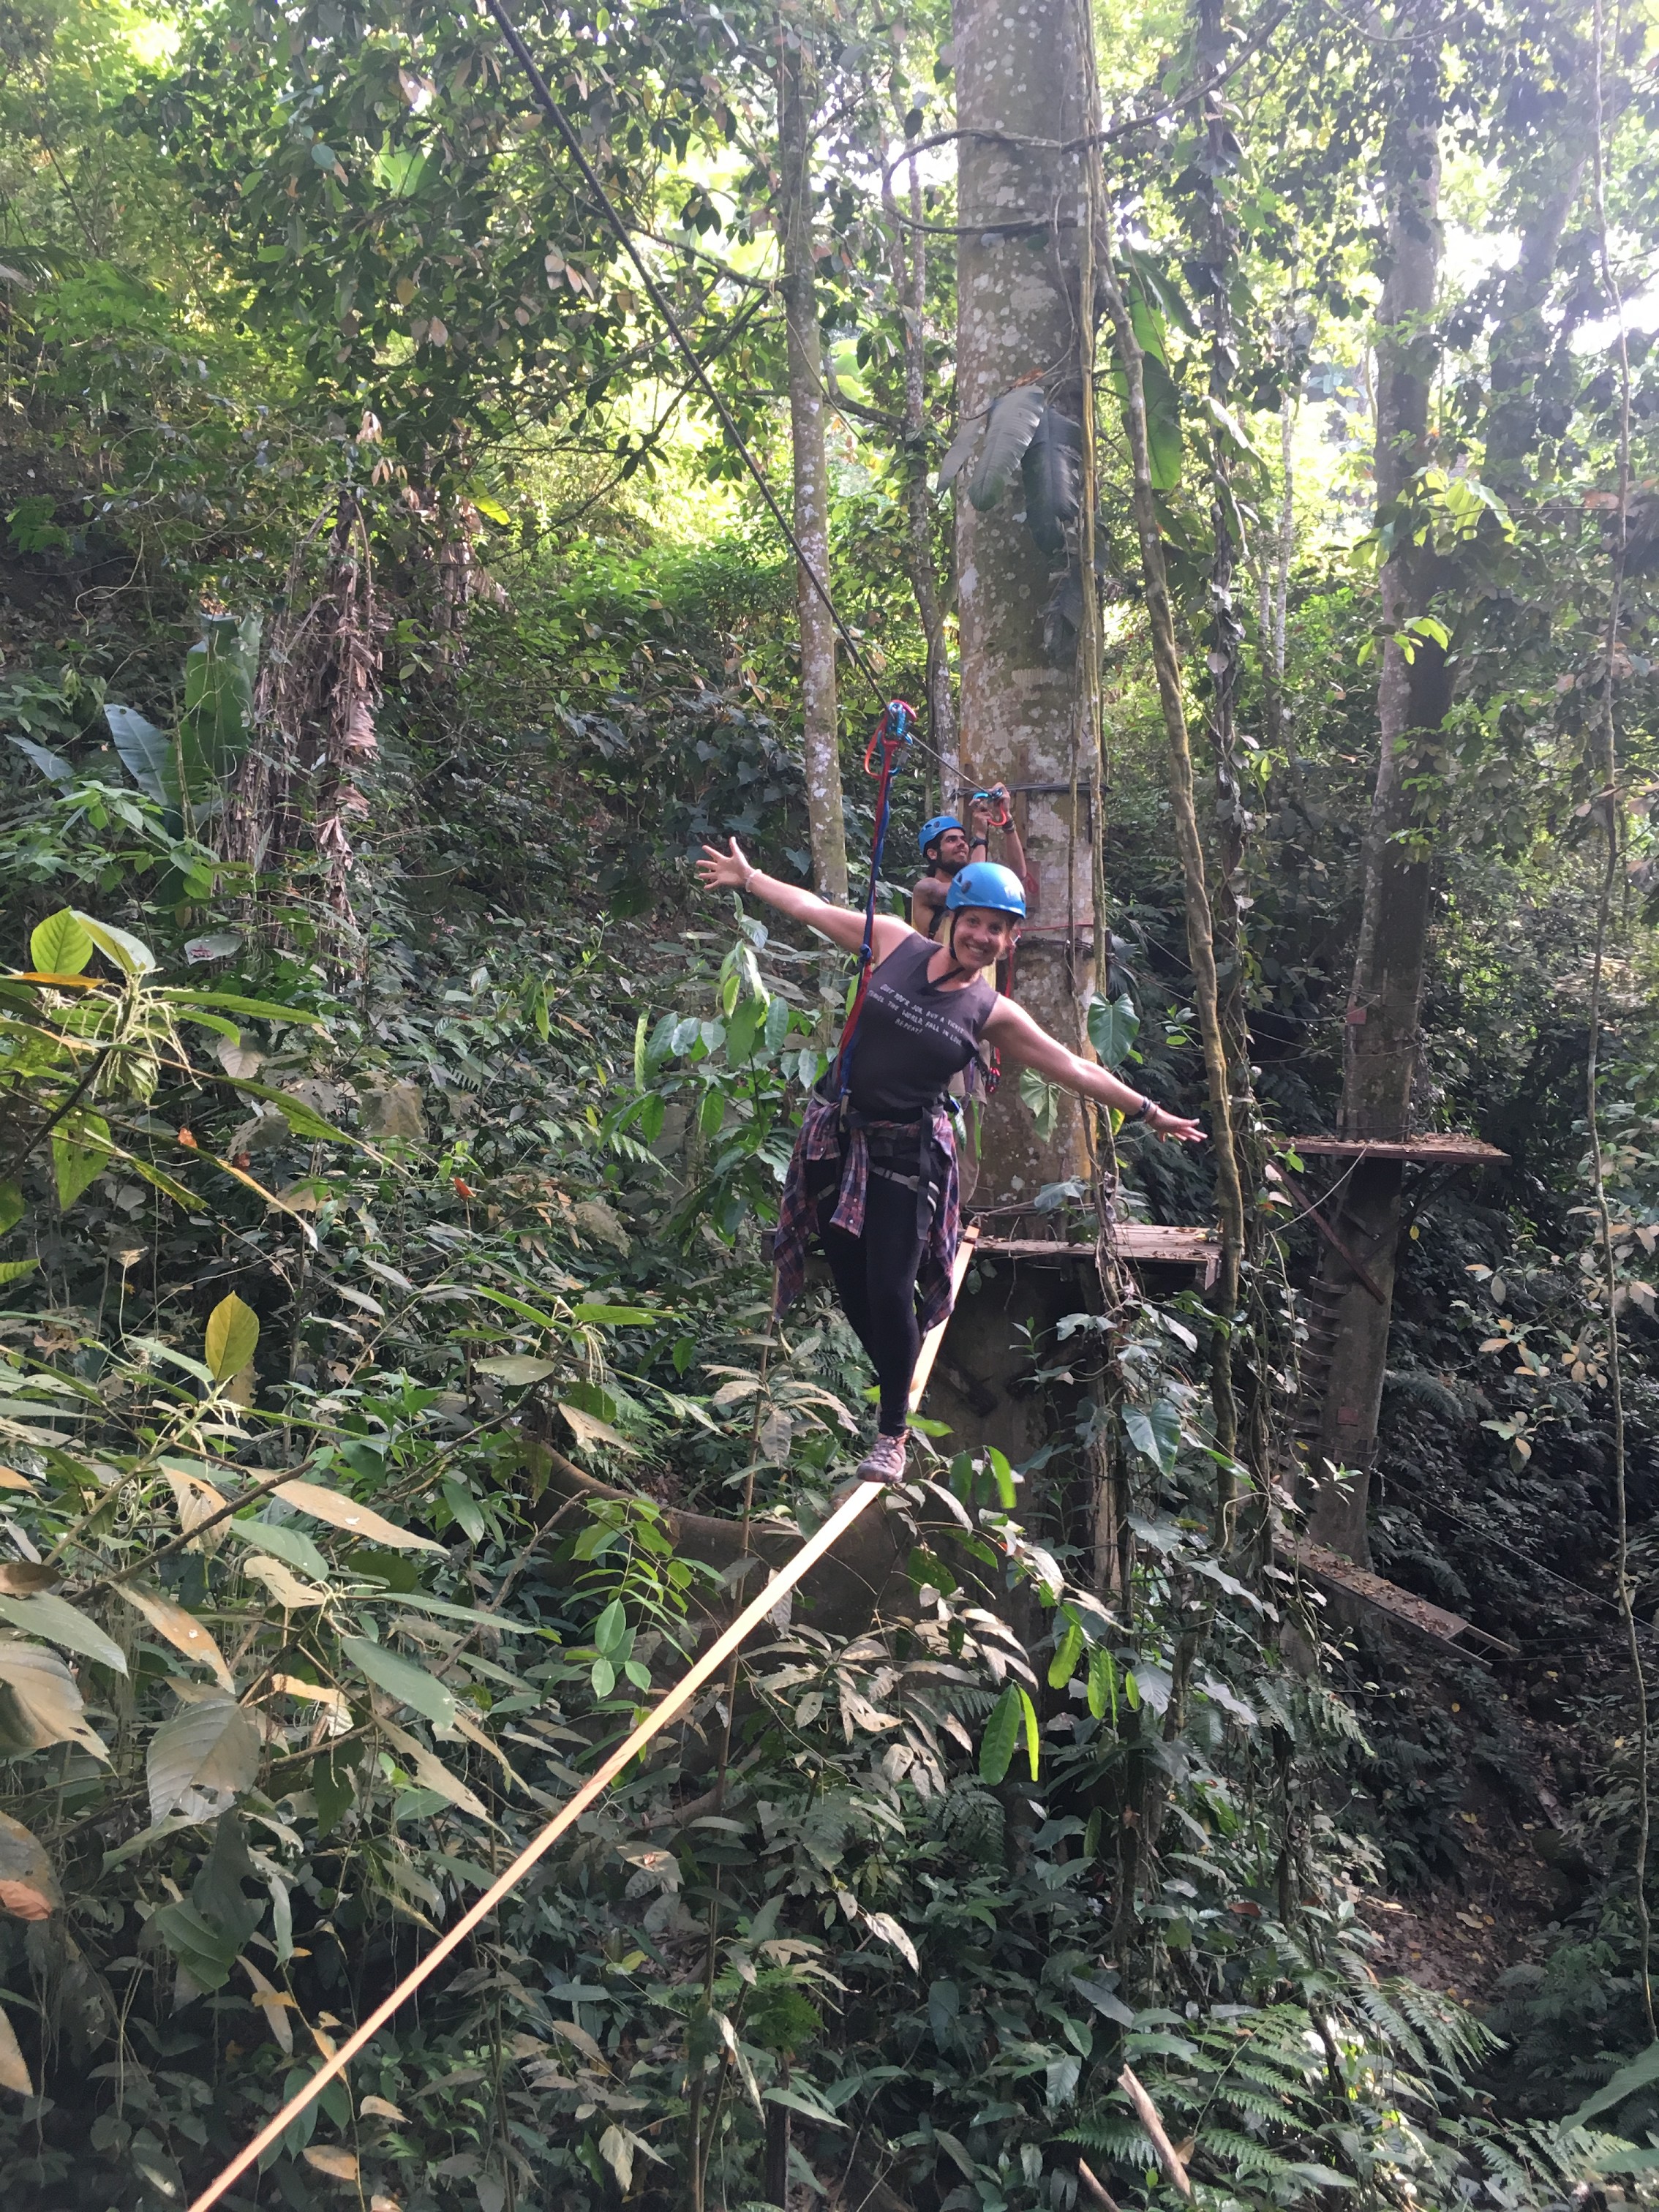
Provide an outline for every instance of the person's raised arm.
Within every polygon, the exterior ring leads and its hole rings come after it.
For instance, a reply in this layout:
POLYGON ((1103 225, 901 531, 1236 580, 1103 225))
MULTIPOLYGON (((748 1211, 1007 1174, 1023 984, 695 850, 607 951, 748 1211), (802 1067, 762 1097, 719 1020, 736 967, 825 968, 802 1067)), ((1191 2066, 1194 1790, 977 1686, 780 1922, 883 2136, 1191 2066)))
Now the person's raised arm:
POLYGON ((1179 1116, 1127 1085, 1106 1069, 1067 1050, 1038 1025, 1024 1010, 1006 998, 1000 998, 984 1030, 984 1037, 1012 1060, 1030 1066, 1045 1080, 1115 1109, 1129 1121, 1142 1121, 1154 1135, 1193 1143, 1203 1141, 1206 1133, 1197 1121, 1179 1116))
MULTIPOLYGON (((810 890, 769 877, 750 864, 732 836, 726 854, 707 844, 696 866, 702 885, 707 890, 730 889, 757 896, 785 915, 815 929, 842 948, 857 951, 862 945, 864 915, 823 899, 810 890)), ((911 933, 908 925, 895 917, 877 915, 872 948, 878 963, 911 933)))

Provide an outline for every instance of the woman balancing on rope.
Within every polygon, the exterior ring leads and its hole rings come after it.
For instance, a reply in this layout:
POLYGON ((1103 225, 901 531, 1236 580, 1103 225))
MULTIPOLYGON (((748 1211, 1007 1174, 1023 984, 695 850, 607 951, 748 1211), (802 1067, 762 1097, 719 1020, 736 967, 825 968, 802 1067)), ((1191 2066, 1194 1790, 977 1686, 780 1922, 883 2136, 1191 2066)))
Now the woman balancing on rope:
MULTIPOLYGON (((897 1481, 904 1472, 910 1382, 924 1334, 948 1316, 959 1228, 956 1139, 945 1102, 946 1085, 988 1043, 1050 1082, 1111 1107, 1162 1136, 1198 1143, 1204 1132, 1063 1047, 981 977, 1011 951, 1026 906, 1020 878, 998 864, 975 861, 957 872, 947 891, 945 942, 936 945, 895 917, 876 916, 872 933, 872 969, 862 1006, 845 1101, 835 1070, 812 1099, 798 1136, 783 1192, 775 1248, 780 1313, 800 1290, 808 1236, 820 1237, 843 1310, 875 1367, 879 1386, 878 1435, 857 1474, 861 1480, 897 1481)), ((866 917, 759 872, 732 839, 727 855, 707 846, 697 869, 705 887, 750 892, 851 951, 862 948, 866 917)))

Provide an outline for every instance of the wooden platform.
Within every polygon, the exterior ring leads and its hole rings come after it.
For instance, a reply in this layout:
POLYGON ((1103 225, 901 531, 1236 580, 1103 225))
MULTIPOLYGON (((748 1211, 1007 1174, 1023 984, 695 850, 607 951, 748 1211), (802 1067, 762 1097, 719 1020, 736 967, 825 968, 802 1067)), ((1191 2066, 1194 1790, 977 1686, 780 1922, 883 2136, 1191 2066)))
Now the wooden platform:
POLYGON ((1357 1161, 1364 1158, 1431 1164, 1485 1165, 1507 1161, 1509 1154, 1473 1135, 1455 1133, 1431 1133, 1403 1140, 1350 1139, 1319 1135, 1293 1136, 1285 1140, 1286 1147, 1303 1156, 1315 1156, 1357 1161))
POLYGON ((1476 1626, 1465 1618, 1402 1589, 1327 1548, 1305 1542, 1295 1549, 1297 1563, 1316 1582, 1352 1595, 1431 1639, 1482 1659, 1521 1657, 1519 1648, 1476 1626))
MULTIPOLYGON (((1128 1262, 1154 1262, 1201 1270, 1204 1286, 1210 1287, 1219 1272, 1220 1241, 1218 1232, 1200 1227, 1133 1223, 1117 1224, 1115 1238, 1120 1256, 1128 1262)), ((987 1237, 980 1238, 979 1250, 1000 1257, 1051 1263, 1079 1262, 1093 1264, 1095 1245, 1059 1239, 987 1237)))

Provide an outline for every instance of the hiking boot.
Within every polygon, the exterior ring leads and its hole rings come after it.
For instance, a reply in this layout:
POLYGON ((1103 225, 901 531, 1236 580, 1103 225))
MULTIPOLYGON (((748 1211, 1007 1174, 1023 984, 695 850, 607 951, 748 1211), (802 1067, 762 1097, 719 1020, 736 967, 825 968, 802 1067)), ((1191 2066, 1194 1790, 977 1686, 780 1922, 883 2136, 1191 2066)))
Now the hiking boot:
POLYGON ((856 1480, 893 1484, 902 1483, 905 1470, 907 1437, 905 1433, 892 1435, 878 1433, 870 1450, 856 1469, 856 1480))

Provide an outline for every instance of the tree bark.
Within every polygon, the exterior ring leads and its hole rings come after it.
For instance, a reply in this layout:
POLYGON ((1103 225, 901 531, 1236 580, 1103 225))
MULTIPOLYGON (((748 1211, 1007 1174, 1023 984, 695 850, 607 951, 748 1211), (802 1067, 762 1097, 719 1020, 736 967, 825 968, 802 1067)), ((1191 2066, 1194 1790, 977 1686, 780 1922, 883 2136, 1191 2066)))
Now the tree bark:
MULTIPOLYGON (((1053 142, 1085 134, 1094 103, 1095 53, 1085 9, 1066 6, 1008 10, 999 0, 954 0, 953 18, 959 154, 957 401, 963 420, 981 414, 1019 380, 1042 377, 1051 405, 1081 422, 1085 401, 1078 366, 1079 246, 1087 179, 1083 156, 1055 153, 1053 142)), ((1022 520, 1017 489, 985 514, 974 508, 959 478, 955 514, 963 772, 975 781, 1043 787, 1015 800, 1036 896, 1018 951, 1015 994, 1042 1025, 1069 1044, 1076 1038, 1094 980, 1091 809, 1081 800, 1076 836, 1070 798, 1078 764, 1080 672, 1070 650, 1045 653, 1043 610, 1055 580, 1022 520)), ((988 1203, 1032 1202, 1042 1186, 1087 1172, 1079 1103, 1064 1093, 1052 1137, 1042 1140, 1014 1082, 1006 1081, 987 1110, 980 1196, 988 1203)))
POLYGON ((926 644, 927 706, 929 738, 939 757, 940 808, 950 812, 959 808, 961 774, 954 692, 934 544, 933 502, 927 484, 928 459, 926 398, 926 251, 923 195, 915 158, 908 164, 908 224, 901 220, 890 176, 884 185, 890 240, 890 265, 903 336, 904 406, 902 442, 905 453, 906 564, 926 644))
MULTIPOLYGON (((1430 325, 1441 258, 1438 49, 1409 70, 1385 150, 1389 268, 1378 315, 1376 459, 1377 526, 1398 526, 1380 574, 1382 670, 1378 685, 1379 761, 1363 854, 1364 900, 1346 1027, 1340 1133, 1346 1137, 1398 1140, 1408 1134, 1430 914, 1431 871, 1407 782, 1411 732, 1439 728, 1450 698, 1444 653, 1429 639, 1419 639, 1409 657, 1395 635, 1411 617, 1428 612, 1433 582, 1433 552, 1418 546, 1402 510, 1429 452, 1427 427, 1437 344, 1430 325)), ((1325 1251, 1322 1277, 1340 1302, 1309 1504, 1309 1535, 1364 1563, 1367 1558, 1366 1509, 1387 1354, 1402 1179, 1400 1162, 1362 1160, 1347 1180, 1335 1228, 1384 1295, 1376 1299, 1333 1247, 1325 1251)))
POLYGON ((793 529, 804 558, 796 563, 804 757, 813 881, 819 896, 842 903, 848 898, 848 866, 838 738, 836 641, 830 614, 812 576, 827 586, 830 580, 829 493, 821 337, 816 297, 811 173, 813 76, 811 55, 797 33, 786 27, 780 31, 778 115, 781 252, 787 331, 787 372, 792 427, 793 529))
MULTIPOLYGON (((1364 852, 1364 907, 1347 1018, 1340 1129, 1350 1138, 1398 1139, 1408 1135, 1431 909, 1431 862, 1413 836, 1415 812, 1407 783, 1415 733, 1439 731, 1452 700, 1452 678, 1441 647, 1420 640, 1410 660, 1391 635, 1456 584, 1455 564, 1400 527, 1381 574, 1382 669, 1378 688, 1379 767, 1364 852)), ((1385 1295, 1379 1304, 1333 1249, 1323 1255, 1323 1284, 1340 1298, 1319 1443, 1321 1465, 1310 1483, 1309 1535, 1364 1563, 1367 1558, 1366 1512, 1389 1334, 1404 1170, 1400 1163, 1362 1162, 1347 1182, 1334 1226, 1385 1295), (1342 1483, 1328 1479, 1329 1466, 1350 1471, 1342 1483)), ((1437 360, 1428 324, 1439 269, 1437 65, 1429 51, 1406 81, 1388 165, 1389 267, 1379 315, 1376 453, 1378 523, 1394 520, 1430 453, 1429 404, 1437 360)), ((1527 461, 1538 440, 1538 378, 1550 344, 1541 313, 1590 147, 1588 116, 1582 104, 1567 115, 1556 144, 1535 166, 1526 202, 1521 252, 1504 285, 1490 356, 1492 402, 1486 453, 1486 480, 1512 498, 1528 489, 1527 461)))

